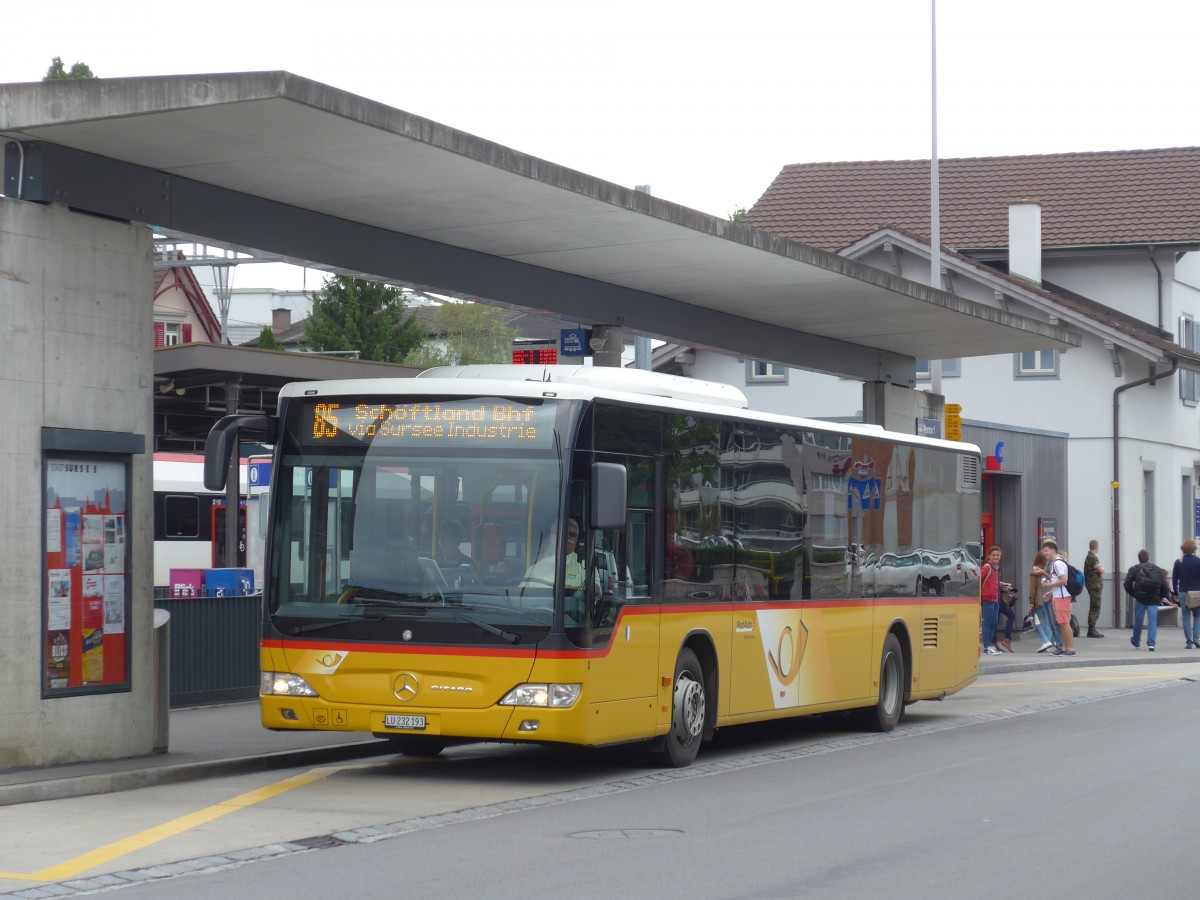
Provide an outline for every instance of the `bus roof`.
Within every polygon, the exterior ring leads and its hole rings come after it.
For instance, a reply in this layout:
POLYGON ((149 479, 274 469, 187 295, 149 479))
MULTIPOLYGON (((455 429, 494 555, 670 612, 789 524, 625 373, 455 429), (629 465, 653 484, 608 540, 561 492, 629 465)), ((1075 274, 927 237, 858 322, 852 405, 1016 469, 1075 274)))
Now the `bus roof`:
POLYGON ((750 410, 745 395, 734 386, 660 373, 604 367, 548 365, 478 365, 437 367, 424 371, 414 378, 394 379, 361 379, 287 384, 280 392, 279 399, 304 397, 404 395, 410 396, 473 395, 589 400, 600 398, 652 406, 666 406, 677 411, 728 417, 742 412, 748 420, 867 437, 886 437, 908 444, 939 447, 977 454, 981 452, 975 445, 924 437, 909 433, 887 432, 876 424, 835 422, 750 410))
POLYGON ((749 404, 743 392, 731 385, 636 369, 574 365, 470 365, 435 367, 419 374, 418 378, 486 379, 493 380, 523 380, 541 383, 570 384, 586 386, 601 392, 614 391, 747 409, 749 404))

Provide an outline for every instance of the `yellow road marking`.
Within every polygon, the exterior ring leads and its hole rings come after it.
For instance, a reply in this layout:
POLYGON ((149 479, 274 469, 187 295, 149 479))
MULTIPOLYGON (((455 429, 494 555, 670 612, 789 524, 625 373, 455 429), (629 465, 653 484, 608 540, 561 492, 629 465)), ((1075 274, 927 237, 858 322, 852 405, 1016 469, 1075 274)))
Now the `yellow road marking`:
POLYGON ((90 869, 164 840, 237 811, 322 779, 347 766, 317 768, 274 784, 241 794, 229 800, 177 818, 34 873, 22 873, 0 872, 0 878, 36 881, 57 881, 75 877, 90 869))

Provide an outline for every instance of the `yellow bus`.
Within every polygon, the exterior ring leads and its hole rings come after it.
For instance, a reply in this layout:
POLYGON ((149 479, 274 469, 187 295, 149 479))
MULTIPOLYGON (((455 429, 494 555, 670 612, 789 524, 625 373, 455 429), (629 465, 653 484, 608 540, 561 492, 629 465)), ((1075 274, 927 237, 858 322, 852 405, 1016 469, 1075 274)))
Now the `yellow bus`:
POLYGON ((589 746, 639 745, 669 766, 686 766, 721 726, 849 709, 870 729, 894 729, 907 702, 945 697, 975 680, 979 653, 979 580, 944 580, 922 570, 924 558, 948 558, 979 538, 980 458, 976 447, 848 425, 752 412, 736 388, 647 372, 576 366, 471 366, 435 369, 411 379, 303 383, 283 388, 275 416, 228 416, 214 427, 206 447, 205 484, 219 491, 239 434, 273 445, 261 653, 261 716, 265 728, 371 732, 411 755, 434 755, 451 743, 473 741, 547 742, 589 746))

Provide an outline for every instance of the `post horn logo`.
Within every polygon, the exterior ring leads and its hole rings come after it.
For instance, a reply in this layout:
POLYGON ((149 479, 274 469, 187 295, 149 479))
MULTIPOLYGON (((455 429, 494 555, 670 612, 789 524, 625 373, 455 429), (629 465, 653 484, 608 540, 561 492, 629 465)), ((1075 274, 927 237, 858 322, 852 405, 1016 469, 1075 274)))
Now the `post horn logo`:
POLYGON ((768 662, 776 677, 783 686, 790 686, 797 678, 804 649, 805 633, 802 629, 798 635, 793 634, 791 625, 784 627, 780 635, 777 649, 775 655, 768 651, 767 656, 768 662), (790 659, 785 660, 785 652, 790 651, 790 659))

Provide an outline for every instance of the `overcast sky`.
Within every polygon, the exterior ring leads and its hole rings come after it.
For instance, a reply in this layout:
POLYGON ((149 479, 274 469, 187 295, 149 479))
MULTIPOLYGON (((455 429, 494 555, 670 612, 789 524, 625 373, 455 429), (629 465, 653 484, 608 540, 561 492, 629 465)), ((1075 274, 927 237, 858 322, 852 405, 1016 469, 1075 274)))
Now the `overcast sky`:
MULTIPOLYGON (((49 4, 19 3, 7 12, 0 82, 39 81, 54 56, 87 63, 100 78, 283 69, 625 186, 648 184, 656 196, 720 216, 753 204, 785 164, 831 160, 929 158, 931 146, 931 0, 546 0, 311 3, 213 0, 169 5, 121 0, 58 0, 49 4)), ((1200 7, 1198 0, 1142 0, 1120 4, 1081 0, 938 0, 938 148, 941 158, 1200 145, 1200 117, 1195 113, 1200 7)))

